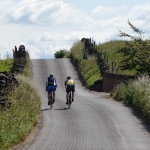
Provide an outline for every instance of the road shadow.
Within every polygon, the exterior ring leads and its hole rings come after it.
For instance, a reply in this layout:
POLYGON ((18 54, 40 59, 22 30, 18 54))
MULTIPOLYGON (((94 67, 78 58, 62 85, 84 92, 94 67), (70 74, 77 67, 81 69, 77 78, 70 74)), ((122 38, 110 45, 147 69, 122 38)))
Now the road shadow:
POLYGON ((56 109, 44 108, 45 109, 41 109, 40 111, 44 111, 51 110, 68 110, 70 108, 60 108, 56 109))
POLYGON ((51 109, 49 108, 44 108, 46 109, 42 109, 39 111, 46 111, 51 109))
POLYGON ((54 109, 57 110, 68 110, 68 108, 57 108, 59 109, 54 109))

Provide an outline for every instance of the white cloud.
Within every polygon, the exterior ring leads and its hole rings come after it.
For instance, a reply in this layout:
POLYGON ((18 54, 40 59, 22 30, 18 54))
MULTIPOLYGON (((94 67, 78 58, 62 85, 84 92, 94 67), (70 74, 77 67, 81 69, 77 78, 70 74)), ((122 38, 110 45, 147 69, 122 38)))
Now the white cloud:
POLYGON ((93 9, 92 11, 93 15, 96 15, 97 17, 99 16, 103 17, 102 16, 106 17, 104 16, 110 16, 118 14, 117 15, 119 14, 120 15, 127 11, 128 8, 125 4, 124 6, 118 7, 113 7, 99 6, 93 9))
POLYGON ((130 12, 130 17, 134 18, 135 19, 145 20, 149 20, 150 18, 150 16, 148 15, 150 12, 150 4, 146 4, 148 5, 135 6, 130 12))
MULTIPOLYGON (((65 35, 68 33, 64 32, 59 33, 55 32, 45 32, 42 34, 36 34, 31 36, 26 39, 26 47, 30 53, 30 54, 32 58, 38 58, 42 56, 42 57, 47 58, 54 57, 54 53, 57 51, 62 50, 60 49, 70 50, 71 47, 75 41, 80 40, 83 36, 83 32, 76 31, 78 32, 70 32, 68 36, 65 35), (32 47, 30 46, 32 43, 32 47), (37 52, 37 54, 34 53, 37 52), (35 48, 32 48, 33 47, 35 48)), ((84 35, 86 35, 85 33, 84 35)))
POLYGON ((0 41, 0 61, 2 58, 2 60, 7 58, 7 54, 8 55, 10 59, 11 58, 13 57, 13 53, 11 49, 9 49, 8 45, 7 47, 8 43, 3 43, 5 42, 0 41))
POLYGON ((93 38, 97 43, 101 43, 115 39, 119 39, 118 35, 120 30, 127 33, 133 33, 127 22, 129 19, 133 25, 145 32, 145 36, 149 36, 150 30, 150 16, 148 15, 150 12, 150 5, 144 5, 136 6, 131 9, 129 9, 128 5, 123 5, 119 7, 114 7, 98 6, 93 9, 89 12, 85 12, 82 10, 76 8, 72 5, 61 0, 6 0, 1 2, 0 9, 1 16, 0 17, 0 27, 1 31, 0 40, 0 53, 6 54, 7 50, 11 54, 15 44, 18 48, 20 44, 24 44, 26 48, 29 52, 31 58, 50 58, 54 57, 54 53, 60 49, 64 49, 69 50, 73 44, 75 42, 83 37, 88 38, 93 38))
POLYGON ((46 0, 42 1, 38 0, 23 0, 15 4, 13 4, 8 7, 7 3, 3 3, 3 12, 1 11, 3 15, 1 16, 1 20, 4 20, 6 24, 7 23, 24 24, 44 25, 49 26, 61 24, 67 25, 66 24, 82 23, 80 22, 89 20, 89 17, 88 17, 80 10, 75 9, 75 8, 68 4, 61 1, 46 0))

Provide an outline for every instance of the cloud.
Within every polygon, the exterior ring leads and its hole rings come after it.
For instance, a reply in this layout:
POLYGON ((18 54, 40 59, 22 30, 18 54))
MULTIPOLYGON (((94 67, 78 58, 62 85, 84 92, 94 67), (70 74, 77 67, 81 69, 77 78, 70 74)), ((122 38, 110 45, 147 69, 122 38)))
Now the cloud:
POLYGON ((149 36, 150 30, 150 15, 146 15, 150 13, 150 4, 146 5, 136 6, 130 9, 129 6, 125 5, 118 7, 114 7, 98 6, 94 8, 91 12, 85 12, 82 10, 76 8, 72 5, 60 0, 6 0, 1 2, 0 9, 1 16, 0 17, 0 26, 1 30, 0 41, 0 53, 6 54, 7 50, 11 55, 12 49, 15 45, 19 48, 19 45, 24 44, 32 59, 47 58, 54 58, 54 53, 59 50, 64 49, 69 50, 74 43, 79 40, 83 37, 88 38, 93 38, 97 44, 116 39, 123 39, 118 36, 120 30, 127 33, 133 33, 127 21, 130 20, 132 24, 139 28, 144 32, 146 36, 149 36))
POLYGON ((7 47, 8 43, 3 43, 5 42, 0 41, 0 60, 3 59, 1 60, 8 58, 6 57, 12 58, 13 57, 13 53, 12 50, 10 50, 8 46, 7 47), (9 50, 8 51, 8 49, 9 49, 9 50))
POLYGON ((61 33, 55 32, 45 32, 42 34, 36 34, 31 36, 26 39, 26 47, 29 51, 32 58, 39 58, 44 56, 44 58, 49 57, 54 58, 54 54, 56 51, 63 50, 70 50, 71 47, 75 41, 79 40, 83 37, 82 33, 84 32, 81 33, 78 31, 69 32, 69 36, 65 36, 67 35, 67 33, 62 31, 61 33), (34 53, 36 52, 37 54, 34 53))
POLYGON ((3 3, 4 6, 2 10, 3 10, 3 12, 1 11, 3 15, 1 16, 1 20, 4 20, 5 23, 24 24, 29 24, 39 26, 37 25, 48 26, 52 26, 61 24, 64 25, 77 24, 82 22, 80 21, 85 21, 89 20, 89 16, 88 18, 81 10, 77 9, 76 9, 67 3, 65 3, 62 1, 44 0, 45 1, 37 0, 23 0, 19 2, 14 4, 13 3, 8 5, 8 3, 3 3))
POLYGON ((150 12, 150 4, 145 4, 147 5, 135 6, 130 12, 130 17, 131 17, 135 19, 142 20, 150 20, 150 16, 148 15, 150 12))
POLYGON ((148 15, 150 12, 150 4, 145 4, 147 5, 136 6, 131 10, 129 11, 128 16, 131 23, 132 21, 132 25, 133 24, 137 27, 141 29, 143 32, 148 33, 150 32, 150 16, 148 15))
POLYGON ((115 16, 118 15, 120 16, 125 14, 125 13, 128 9, 128 8, 125 4, 124 6, 118 7, 113 7, 99 6, 93 9, 92 12, 93 17, 99 18, 103 18, 107 19, 115 16))

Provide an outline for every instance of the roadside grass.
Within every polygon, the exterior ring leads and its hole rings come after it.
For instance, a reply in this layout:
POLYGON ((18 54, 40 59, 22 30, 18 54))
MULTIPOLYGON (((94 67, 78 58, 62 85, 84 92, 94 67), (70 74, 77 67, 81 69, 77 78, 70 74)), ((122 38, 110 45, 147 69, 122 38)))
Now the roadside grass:
MULTIPOLYGON (((91 56, 87 54, 88 59, 83 59, 84 49, 84 43, 80 42, 81 41, 76 41, 73 45, 70 50, 71 51, 67 53, 66 57, 70 57, 74 62, 77 67, 79 72, 83 79, 83 81, 86 87, 89 88, 94 85, 95 81, 102 80, 103 78, 100 71, 99 66, 97 63, 97 61, 96 57, 92 56, 91 56)), ((117 71, 117 73, 129 75, 135 75, 136 72, 134 70, 132 71, 127 71, 129 70, 123 71, 118 68, 120 61, 122 60, 122 56, 121 55, 116 53, 117 49, 122 47, 125 45, 124 41, 118 40, 113 40, 115 41, 111 41, 101 44, 99 44, 100 49, 98 50, 101 51, 103 54, 103 58, 105 53, 106 54, 108 58, 108 63, 110 67, 111 70, 112 66, 112 62, 116 63, 115 64, 115 68, 117 71)))
MULTIPOLYGON (((150 83, 150 79, 148 76, 144 76, 140 77, 140 75, 137 79, 129 81, 127 84, 122 83, 118 85, 117 89, 114 89, 110 94, 110 96, 119 101, 123 101, 125 103, 138 109, 139 112, 149 120, 150 120, 150 83)), ((103 53, 106 52, 108 56, 109 63, 111 66, 111 62, 114 61, 116 64, 116 68, 118 67, 119 63, 122 59, 122 57, 121 55, 116 53, 116 50, 121 47, 125 45, 124 41, 112 41, 101 44, 101 46, 103 53)), ((118 69, 118 73, 122 74, 131 75, 135 75, 136 73, 136 71, 135 70, 131 71, 125 70, 127 71, 122 71, 118 69)), ((147 43, 150 44, 150 40, 147 40, 147 43)))
POLYGON ((125 41, 121 40, 115 40, 113 41, 106 42, 104 43, 99 45, 99 46, 101 50, 103 55, 106 54, 106 55, 108 59, 108 63, 110 67, 110 69, 111 71, 113 67, 115 71, 115 72, 119 74, 131 75, 135 75, 136 73, 136 71, 134 70, 131 71, 127 70, 124 71, 119 68, 120 60, 121 62, 122 58, 121 54, 116 53, 118 49, 124 46, 125 46, 125 41))
POLYGON ((22 75, 26 77, 31 77, 32 66, 31 63, 29 53, 26 53, 26 62, 27 60, 26 65, 23 71, 22 75))
POLYGON ((8 94, 8 100, 12 102, 12 104, 10 108, 6 108, 0 107, 0 150, 6 150, 10 148, 24 140, 36 124, 37 124, 40 112, 40 107, 41 103, 40 102, 40 98, 38 95, 35 83, 31 80, 30 75, 31 69, 29 55, 27 59, 28 61, 23 74, 17 75, 15 77, 19 83, 19 87, 12 87, 12 89, 8 94))
POLYGON ((96 58, 91 56, 87 55, 88 59, 83 59, 84 49, 84 44, 79 41, 78 41, 74 43, 71 49, 70 54, 70 58, 73 59, 73 60, 77 67, 79 72, 83 79, 83 81, 86 87, 89 88, 93 85, 95 81, 103 79, 102 78, 100 72, 99 66, 98 66, 96 58))
POLYGON ((5 60, 0 60, 0 72, 5 72, 3 71, 9 72, 13 65, 14 60, 12 59, 14 58, 9 58, 5 60))
MULTIPOLYGON (((116 53, 118 49, 119 49, 125 46, 125 41, 123 40, 114 40, 107 42, 97 45, 99 46, 101 51, 102 51, 103 55, 104 55, 105 53, 108 58, 108 63, 110 67, 110 71, 112 68, 112 61, 114 65, 115 63, 115 70, 116 70, 115 72, 119 74, 131 75, 135 75, 136 73, 136 71, 134 70, 131 71, 127 70, 124 71, 119 68, 119 66, 120 62, 123 58, 121 54, 116 53)), ((150 40, 146 40, 147 44, 150 45, 150 40)))
POLYGON ((140 77, 139 77, 135 80, 129 81, 128 84, 126 84, 122 83, 118 85, 117 89, 111 92, 110 96, 115 99, 119 101, 121 101, 128 105, 133 106, 139 110, 143 116, 150 120, 150 78, 147 76, 142 76, 140 77))
MULTIPOLYGON (((146 76, 141 76, 143 77, 138 77, 137 80, 130 80, 127 84, 123 83, 119 84, 117 88, 113 90, 110 94, 111 97, 118 101, 121 101, 131 106, 133 106, 139 110, 139 112, 149 120, 150 120, 150 78, 146 76)), ((101 75, 100 70, 97 64, 97 62, 95 58, 88 55, 88 59, 82 59, 83 57, 84 44, 79 41, 77 41, 72 47, 70 51, 70 59, 73 59, 76 66, 77 66, 79 73, 82 77, 85 85, 88 89, 94 85, 95 81, 102 80, 103 77, 101 75)), ((124 46, 124 41, 114 41, 107 42, 99 45, 102 50, 103 55, 106 51, 108 58, 108 62, 110 66, 112 61, 116 62, 116 67, 118 67, 119 63, 122 59, 122 58, 120 54, 116 54, 116 50, 121 47, 124 46)), ((134 70, 132 71, 123 71, 119 70, 118 73, 122 74, 131 75, 135 75, 136 72, 134 70)), ((149 39, 147 42, 150 43, 149 39)))

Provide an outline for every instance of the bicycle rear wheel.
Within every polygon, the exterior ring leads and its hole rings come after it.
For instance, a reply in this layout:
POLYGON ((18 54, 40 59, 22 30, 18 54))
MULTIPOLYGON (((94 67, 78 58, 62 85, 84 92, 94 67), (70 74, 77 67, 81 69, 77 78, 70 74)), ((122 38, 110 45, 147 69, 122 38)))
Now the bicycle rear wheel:
POLYGON ((68 107, 69 110, 71 106, 71 105, 69 102, 68 107))
POLYGON ((70 109, 72 101, 71 91, 69 94, 69 98, 68 109, 70 109))
POLYGON ((50 103, 50 109, 53 109, 53 105, 54 104, 50 103))

